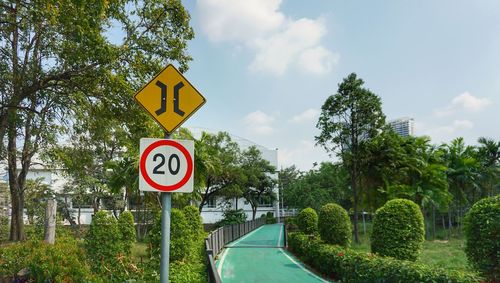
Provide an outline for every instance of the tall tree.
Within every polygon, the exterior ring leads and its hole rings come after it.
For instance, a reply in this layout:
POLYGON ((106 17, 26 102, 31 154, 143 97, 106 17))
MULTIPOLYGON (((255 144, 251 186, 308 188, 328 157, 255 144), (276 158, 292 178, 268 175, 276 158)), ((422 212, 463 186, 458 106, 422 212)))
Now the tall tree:
POLYGON ((252 210, 252 219, 255 220, 257 210, 260 202, 264 201, 272 202, 276 197, 273 191, 278 181, 273 178, 276 168, 270 164, 270 162, 264 159, 261 152, 254 146, 252 146, 242 152, 240 167, 241 166, 243 177, 241 186, 243 191, 242 195, 251 206, 252 210))
POLYGON ((479 145, 477 149, 477 158, 480 164, 480 170, 481 174, 480 179, 481 189, 481 198, 485 197, 492 196, 500 192, 500 143, 488 138, 481 137, 478 140, 479 145))
POLYGON ((203 132, 201 138, 195 141, 196 154, 195 175, 195 179, 199 179, 198 186, 201 193, 201 200, 199 204, 199 211, 201 212, 204 205, 208 202, 209 198, 219 195, 223 195, 228 191, 233 192, 238 189, 241 182, 242 174, 238 163, 240 156, 240 149, 237 143, 232 140, 228 133, 224 132, 220 132, 216 134, 211 134, 203 132))
POLYGON ((7 159, 12 208, 10 240, 25 240, 23 216, 26 177, 34 155, 49 144, 55 144, 58 134, 78 123, 76 111, 85 112, 84 107, 99 102, 108 101, 101 105, 125 112, 129 109, 121 106, 134 104, 131 98, 132 91, 157 72, 166 62, 177 61, 184 71, 190 58, 186 53, 186 44, 194 35, 189 23, 189 16, 179 0, 165 1, 157 0, 147 1, 123 0, 58 1, 50 0, 32 1, 4 0, 0 4, 0 156, 7 159), (120 31, 124 34, 122 40, 111 39, 110 34, 120 31))
POLYGON ((359 243, 358 226, 359 183, 361 154, 360 143, 363 140, 373 138, 385 124, 385 117, 382 111, 380 98, 369 90, 363 87, 364 81, 352 73, 340 83, 337 93, 328 97, 322 107, 322 111, 317 124, 317 128, 322 132, 315 138, 317 143, 323 146, 328 152, 337 154, 342 160, 344 164, 348 169, 350 180, 350 188, 352 192, 354 216, 354 229, 355 241, 359 243))

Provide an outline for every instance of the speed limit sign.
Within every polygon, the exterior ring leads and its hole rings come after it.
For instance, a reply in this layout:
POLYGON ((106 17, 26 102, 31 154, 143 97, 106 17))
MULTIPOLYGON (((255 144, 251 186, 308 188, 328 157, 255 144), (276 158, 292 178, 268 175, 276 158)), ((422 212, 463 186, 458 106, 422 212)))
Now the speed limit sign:
POLYGON ((193 191, 194 153, 194 142, 190 140, 155 139, 151 138, 142 138, 140 141, 140 162, 139 167, 140 171, 139 190, 144 191, 169 192, 183 192, 185 193, 193 191))

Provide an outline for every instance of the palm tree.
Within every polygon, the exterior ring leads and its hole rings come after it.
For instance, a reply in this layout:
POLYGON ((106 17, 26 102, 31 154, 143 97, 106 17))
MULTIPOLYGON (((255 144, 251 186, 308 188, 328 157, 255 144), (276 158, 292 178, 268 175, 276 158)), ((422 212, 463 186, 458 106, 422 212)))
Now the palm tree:
MULTIPOLYGON (((450 144, 443 145, 444 155, 448 168, 447 173, 447 177, 450 190, 453 196, 453 203, 457 213, 457 222, 460 228, 461 216, 465 207, 470 205, 475 202, 480 190, 479 181, 480 177, 479 170, 479 161, 475 158, 477 154, 474 147, 465 145, 462 136, 451 141, 450 144)), ((449 226, 452 227, 452 217, 451 210, 449 210, 449 226)))
POLYGON ((500 187, 500 142, 496 142, 493 140, 482 137, 478 139, 479 146, 477 149, 477 158, 480 164, 480 176, 481 194, 481 198, 494 195, 499 193, 500 187))

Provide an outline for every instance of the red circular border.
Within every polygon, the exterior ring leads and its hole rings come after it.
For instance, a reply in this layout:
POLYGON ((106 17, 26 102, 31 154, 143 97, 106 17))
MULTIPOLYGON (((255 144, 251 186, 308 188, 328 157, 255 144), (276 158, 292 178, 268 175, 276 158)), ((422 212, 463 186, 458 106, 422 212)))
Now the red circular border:
POLYGON ((146 182, 151 186, 156 189, 161 191, 168 192, 174 191, 180 188, 188 182, 192 174, 193 170, 193 162, 191 157, 189 153, 185 147, 178 143, 172 140, 159 140, 149 145, 144 151, 141 156, 140 163, 140 167, 141 173, 146 182), (146 170, 146 160, 151 151, 160 146, 172 146, 178 149, 183 154, 187 161, 187 171, 185 176, 177 183, 169 186, 167 185, 162 185, 157 183, 151 179, 146 170))

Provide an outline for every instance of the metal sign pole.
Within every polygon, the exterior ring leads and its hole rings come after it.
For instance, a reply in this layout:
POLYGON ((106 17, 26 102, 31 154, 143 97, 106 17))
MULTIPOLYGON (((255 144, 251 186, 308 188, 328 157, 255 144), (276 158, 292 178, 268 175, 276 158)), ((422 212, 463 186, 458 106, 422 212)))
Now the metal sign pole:
MULTIPOLYGON (((171 193, 167 192, 161 193, 162 202, 161 225, 161 252, 160 275, 160 283, 169 283, 169 263, 170 241, 170 235, 171 213, 171 193)), ((165 132, 165 139, 169 139, 170 135, 165 132)))

